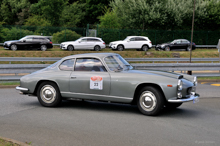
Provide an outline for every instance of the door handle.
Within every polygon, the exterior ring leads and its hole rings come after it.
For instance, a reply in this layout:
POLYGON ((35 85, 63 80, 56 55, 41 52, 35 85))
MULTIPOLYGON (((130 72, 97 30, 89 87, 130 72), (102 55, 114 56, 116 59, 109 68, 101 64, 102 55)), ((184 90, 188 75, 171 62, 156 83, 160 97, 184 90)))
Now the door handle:
POLYGON ((71 76, 71 79, 76 79, 76 76, 71 76))

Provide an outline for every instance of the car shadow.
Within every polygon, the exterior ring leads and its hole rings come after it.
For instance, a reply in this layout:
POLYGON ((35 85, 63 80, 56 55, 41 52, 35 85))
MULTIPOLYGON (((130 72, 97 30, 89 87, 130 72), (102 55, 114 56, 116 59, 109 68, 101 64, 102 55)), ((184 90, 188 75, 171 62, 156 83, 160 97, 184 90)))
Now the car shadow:
MULTIPOLYGON (((110 112, 115 112, 119 113, 119 112, 123 113, 132 114, 138 114, 142 115, 143 114, 139 111, 137 106, 135 105, 126 104, 118 103, 99 102, 95 101, 63 101, 62 104, 63 105, 59 108, 67 108, 84 110, 110 112)), ((158 116, 161 117, 172 117, 191 118, 189 117, 195 118, 200 112, 198 111, 181 107, 174 109, 169 109, 165 107, 164 107, 161 112, 158 116)))

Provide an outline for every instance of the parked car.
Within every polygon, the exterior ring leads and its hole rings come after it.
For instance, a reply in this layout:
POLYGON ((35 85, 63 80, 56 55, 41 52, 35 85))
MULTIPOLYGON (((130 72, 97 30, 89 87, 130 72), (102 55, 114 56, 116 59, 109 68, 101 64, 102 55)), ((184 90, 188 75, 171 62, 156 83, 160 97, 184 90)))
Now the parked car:
POLYGON ((144 51, 148 51, 150 48, 151 50, 152 44, 148 37, 142 36, 130 36, 126 37, 124 40, 118 41, 110 42, 109 47, 113 50, 123 51, 125 49, 135 49, 144 51))
MULTIPOLYGON (((185 49, 186 51, 190 51, 191 43, 191 42, 185 39, 175 39, 177 40, 173 40, 172 42, 169 42, 161 44, 157 44, 155 48, 157 50, 162 50, 169 51, 173 49, 185 49)), ((196 45, 193 41, 192 46, 192 50, 196 49, 196 45)))
POLYGON ((14 51, 16 51, 18 49, 42 49, 40 50, 45 51, 49 48, 53 48, 53 44, 51 40, 48 38, 44 36, 30 35, 24 37, 19 40, 6 41, 3 45, 5 49, 10 49, 14 51))
POLYGON ((159 113, 164 106, 171 108, 175 108, 181 105, 182 103, 190 101, 198 101, 199 96, 196 92, 197 81, 196 77, 171 72, 147 70, 139 71, 141 70, 133 70, 132 66, 118 54, 114 53, 90 53, 86 54, 81 54, 65 57, 46 68, 22 77, 20 80, 20 85, 15 88, 21 91, 21 94, 37 96, 39 101, 42 106, 51 107, 60 105, 61 101, 70 99, 71 100, 76 99, 101 101, 132 104, 136 104, 141 112, 146 115, 155 115, 159 113))
POLYGON ((105 43, 101 38, 95 37, 82 37, 74 41, 70 41, 61 43, 60 48, 62 49, 71 51, 80 49, 85 50, 89 50, 87 49, 91 50, 100 51, 100 50, 105 48, 106 47, 105 43))

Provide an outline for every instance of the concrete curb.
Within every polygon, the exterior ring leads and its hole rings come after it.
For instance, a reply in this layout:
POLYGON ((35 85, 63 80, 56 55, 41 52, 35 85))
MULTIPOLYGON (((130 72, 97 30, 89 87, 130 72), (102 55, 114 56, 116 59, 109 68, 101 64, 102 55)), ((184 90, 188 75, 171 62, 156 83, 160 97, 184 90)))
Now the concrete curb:
POLYGON ((30 145, 25 143, 15 140, 3 137, 0 136, 0 138, 8 142, 19 145, 20 146, 32 146, 30 145))

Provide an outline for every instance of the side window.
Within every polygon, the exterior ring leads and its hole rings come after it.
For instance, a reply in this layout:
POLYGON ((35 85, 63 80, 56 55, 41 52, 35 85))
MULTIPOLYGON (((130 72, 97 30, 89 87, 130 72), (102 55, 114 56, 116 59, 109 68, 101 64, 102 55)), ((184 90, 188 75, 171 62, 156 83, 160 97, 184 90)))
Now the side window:
POLYGON ((104 66, 102 64, 100 60, 93 58, 80 58, 76 60, 76 63, 74 71, 93 71, 102 72, 106 72, 106 70, 104 66))
POLYGON ((138 37, 134 39, 137 41, 146 41, 146 39, 141 37, 138 37))
POLYGON ((176 41, 176 44, 181 44, 181 41, 176 41))
POLYGON ((81 39, 81 42, 87 42, 87 39, 81 39))
POLYGON ((60 70, 68 71, 72 71, 73 70, 74 60, 76 59, 68 59, 64 61, 60 64, 60 67, 59 65, 60 70))
POLYGON ((32 41, 34 39, 31 37, 27 37, 25 40, 28 42, 32 41))
POLYGON ((130 41, 135 41, 135 38, 130 38, 130 41))

